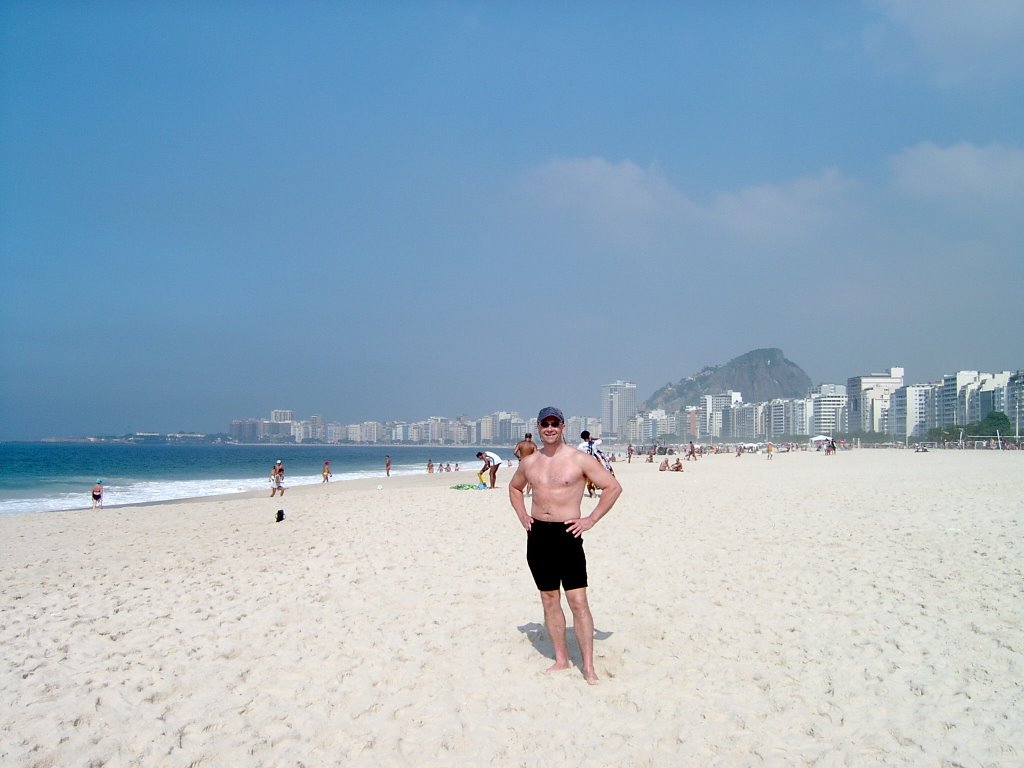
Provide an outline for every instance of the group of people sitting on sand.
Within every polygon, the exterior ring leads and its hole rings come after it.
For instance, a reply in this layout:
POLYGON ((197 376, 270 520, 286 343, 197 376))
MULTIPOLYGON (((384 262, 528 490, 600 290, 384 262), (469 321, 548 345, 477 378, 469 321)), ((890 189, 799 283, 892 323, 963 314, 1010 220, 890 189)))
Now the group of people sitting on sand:
POLYGON ((659 471, 683 472, 684 471, 681 457, 677 456, 673 464, 669 464, 668 457, 664 458, 659 466, 659 471))

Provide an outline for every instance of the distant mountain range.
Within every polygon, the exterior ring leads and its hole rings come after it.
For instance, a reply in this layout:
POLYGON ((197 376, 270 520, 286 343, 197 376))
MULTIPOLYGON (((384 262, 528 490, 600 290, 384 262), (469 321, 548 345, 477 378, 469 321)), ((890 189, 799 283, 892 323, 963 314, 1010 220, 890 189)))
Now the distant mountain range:
POLYGON ((671 414, 688 406, 698 405, 701 396, 724 393, 729 390, 741 392, 744 402, 752 403, 769 401, 773 399, 803 397, 807 395, 812 385, 810 378, 798 365, 786 359, 781 349, 768 348, 754 350, 735 358, 724 365, 706 367, 702 370, 675 383, 669 383, 655 392, 642 406, 644 410, 663 409, 671 414))

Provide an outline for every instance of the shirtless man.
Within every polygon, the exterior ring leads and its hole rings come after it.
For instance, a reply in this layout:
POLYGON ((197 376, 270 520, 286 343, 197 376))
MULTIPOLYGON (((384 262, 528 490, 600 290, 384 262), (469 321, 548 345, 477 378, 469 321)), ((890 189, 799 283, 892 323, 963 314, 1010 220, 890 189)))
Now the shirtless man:
POLYGON ((584 677, 590 685, 598 682, 593 660, 594 624, 587 598, 587 576, 582 534, 592 528, 612 507, 623 490, 617 480, 600 462, 564 442, 565 421, 561 410, 546 406, 537 417, 542 447, 523 459, 509 485, 510 501, 527 535, 527 560, 541 597, 546 626, 555 650, 555 662, 547 671, 567 669, 570 665, 566 637, 566 622, 561 603, 562 587, 574 619, 575 632, 581 655, 584 677), (603 490, 590 516, 581 516, 582 495, 588 478, 603 490), (528 483, 533 486, 532 506, 528 514, 523 491, 528 483))
MULTIPOLYGON (((537 446, 532 439, 532 433, 526 433, 523 440, 516 444, 513 451, 514 456, 520 461, 527 456, 533 453, 537 450, 537 446)), ((531 488, 528 482, 524 492, 526 496, 531 495, 531 488)))
POLYGON ((537 446, 532 439, 532 433, 526 433, 523 440, 517 443, 513 451, 514 456, 521 461, 524 457, 529 455, 537 450, 537 446))

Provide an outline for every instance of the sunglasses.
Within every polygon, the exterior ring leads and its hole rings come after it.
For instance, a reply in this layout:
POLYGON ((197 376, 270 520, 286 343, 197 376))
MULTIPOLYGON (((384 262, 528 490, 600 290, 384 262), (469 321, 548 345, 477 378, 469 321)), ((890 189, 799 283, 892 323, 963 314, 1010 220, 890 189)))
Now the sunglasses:
POLYGON ((561 426, 562 422, 556 419, 546 420, 540 422, 540 427, 543 428, 557 427, 561 426))

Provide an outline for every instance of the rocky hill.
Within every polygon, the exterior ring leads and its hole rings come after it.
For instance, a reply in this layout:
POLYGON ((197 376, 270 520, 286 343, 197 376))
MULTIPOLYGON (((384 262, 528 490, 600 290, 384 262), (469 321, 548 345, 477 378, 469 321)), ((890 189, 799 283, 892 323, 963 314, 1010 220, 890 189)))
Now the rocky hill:
POLYGON ((670 413, 691 405, 697 405, 701 396, 722 393, 728 390, 741 392, 744 402, 752 403, 768 401, 777 398, 805 397, 812 386, 810 378, 799 366, 785 358, 782 350, 775 348, 754 350, 738 357, 723 365, 706 367, 699 372, 674 383, 669 383, 654 393, 642 407, 646 410, 661 408, 670 413))

